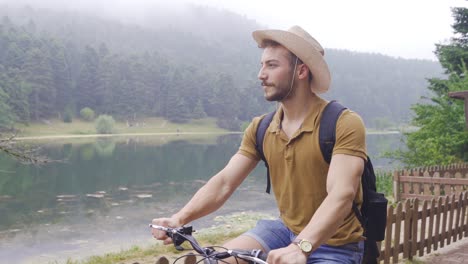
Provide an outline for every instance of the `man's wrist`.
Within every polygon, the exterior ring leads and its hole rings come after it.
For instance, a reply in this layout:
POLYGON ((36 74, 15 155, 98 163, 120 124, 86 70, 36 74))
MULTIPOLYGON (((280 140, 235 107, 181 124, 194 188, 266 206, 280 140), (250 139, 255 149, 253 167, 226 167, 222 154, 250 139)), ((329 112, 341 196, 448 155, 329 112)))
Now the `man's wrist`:
POLYGON ((171 216, 171 218, 176 221, 179 226, 185 225, 186 224, 185 219, 181 213, 179 212, 171 216))
POLYGON ((292 242, 293 245, 294 243, 296 247, 307 256, 308 256, 313 252, 314 248, 312 243, 306 239, 302 239, 298 238, 292 242))

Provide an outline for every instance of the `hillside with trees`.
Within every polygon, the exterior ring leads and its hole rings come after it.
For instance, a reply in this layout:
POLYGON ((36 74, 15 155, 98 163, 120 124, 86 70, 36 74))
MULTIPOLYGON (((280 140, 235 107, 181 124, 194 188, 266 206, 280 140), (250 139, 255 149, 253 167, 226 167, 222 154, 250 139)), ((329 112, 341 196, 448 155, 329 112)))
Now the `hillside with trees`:
MULTIPOLYGON (((84 108, 88 107, 98 115, 107 114, 119 120, 133 120, 145 117, 163 117, 174 122, 182 122, 207 116, 217 118, 219 126, 233 130, 239 130, 241 123, 274 108, 274 104, 265 102, 256 76, 259 68, 260 51, 251 37, 251 31, 265 27, 243 16, 223 10, 200 6, 188 6, 182 14, 155 14, 154 19, 143 24, 132 24, 77 12, 50 10, 31 6, 13 7, 4 5, 0 10, 0 128, 9 130, 16 123, 25 123, 52 118, 71 121, 84 108)), ((410 106, 418 102, 420 96, 428 95, 426 78, 443 75, 439 62, 394 58, 378 54, 360 53, 342 50, 326 49, 326 58, 332 73, 332 90, 323 96, 328 99, 337 99, 363 116, 367 126, 380 128, 383 124, 397 124, 407 122, 411 119, 410 106)))

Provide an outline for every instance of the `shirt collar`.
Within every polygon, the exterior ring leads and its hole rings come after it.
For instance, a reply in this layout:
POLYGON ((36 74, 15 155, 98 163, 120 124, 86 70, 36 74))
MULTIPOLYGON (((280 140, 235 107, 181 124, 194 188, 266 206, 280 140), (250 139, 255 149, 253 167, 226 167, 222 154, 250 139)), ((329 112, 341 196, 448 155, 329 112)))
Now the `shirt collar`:
MULTIPOLYGON (((328 102, 317 95, 312 96, 311 106, 307 115, 300 129, 302 133, 304 131, 312 132, 316 126, 317 119, 320 113, 328 102)), ((276 112, 268 129, 269 132, 275 133, 279 133, 281 130, 281 121, 284 114, 283 107, 281 103, 276 112)))

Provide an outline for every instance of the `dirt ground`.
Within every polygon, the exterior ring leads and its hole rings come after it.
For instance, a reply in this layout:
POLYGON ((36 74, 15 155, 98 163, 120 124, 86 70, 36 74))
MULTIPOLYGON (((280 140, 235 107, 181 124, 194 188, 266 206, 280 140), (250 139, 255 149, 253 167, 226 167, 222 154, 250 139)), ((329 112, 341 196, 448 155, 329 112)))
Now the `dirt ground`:
POLYGON ((464 237, 463 239, 457 241, 434 252, 432 252, 419 259, 428 264, 442 264, 468 263, 468 237, 464 237))

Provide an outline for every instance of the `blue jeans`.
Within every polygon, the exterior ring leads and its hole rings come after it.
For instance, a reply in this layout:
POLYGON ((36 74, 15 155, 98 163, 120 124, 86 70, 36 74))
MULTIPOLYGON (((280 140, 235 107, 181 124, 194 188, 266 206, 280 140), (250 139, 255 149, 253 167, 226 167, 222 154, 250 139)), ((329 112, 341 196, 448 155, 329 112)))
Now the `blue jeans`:
MULTIPOLYGON (((296 236, 292 231, 288 229, 280 219, 276 220, 260 220, 255 227, 244 234, 253 238, 261 244, 264 249, 268 252, 271 250, 289 246, 296 237, 296 236)), ((310 255, 307 261, 308 264, 317 263, 340 263, 359 264, 361 263, 364 250, 364 244, 362 240, 361 242, 351 243, 339 246, 322 245, 310 255)))

